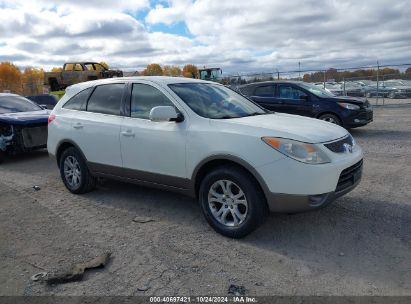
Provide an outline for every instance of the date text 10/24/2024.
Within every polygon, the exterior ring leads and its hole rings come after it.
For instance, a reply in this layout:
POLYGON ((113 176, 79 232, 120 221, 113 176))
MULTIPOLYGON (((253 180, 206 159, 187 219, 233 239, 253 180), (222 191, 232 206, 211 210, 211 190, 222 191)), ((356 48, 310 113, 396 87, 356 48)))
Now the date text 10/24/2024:
POLYGON ((182 297, 174 296, 169 297, 165 296, 166 297, 150 297, 150 303, 259 303, 255 297, 241 296, 229 296, 231 297, 225 296, 197 296, 193 297, 187 296, 188 297, 180 296, 182 297))

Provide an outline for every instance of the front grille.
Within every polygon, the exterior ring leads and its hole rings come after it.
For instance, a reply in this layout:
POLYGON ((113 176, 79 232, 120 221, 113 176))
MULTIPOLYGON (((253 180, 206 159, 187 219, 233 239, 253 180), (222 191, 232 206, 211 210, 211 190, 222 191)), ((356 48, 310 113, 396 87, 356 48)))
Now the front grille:
POLYGON ((344 169, 341 173, 337 184, 336 191, 336 192, 340 192, 352 186, 360 179, 362 174, 363 160, 360 160, 360 161, 353 165, 348 168, 344 169))
POLYGON ((345 144, 349 144, 351 147, 353 144, 353 140, 351 136, 347 136, 347 137, 337 141, 325 144, 323 145, 333 152, 338 153, 342 153, 346 152, 344 145, 345 144))

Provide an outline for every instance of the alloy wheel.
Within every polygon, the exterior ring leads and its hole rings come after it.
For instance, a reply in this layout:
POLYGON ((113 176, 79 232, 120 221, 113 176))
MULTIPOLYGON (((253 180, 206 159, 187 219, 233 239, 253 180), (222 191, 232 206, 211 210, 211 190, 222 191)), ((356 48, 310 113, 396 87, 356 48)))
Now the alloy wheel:
POLYGON ((67 182, 73 189, 75 189, 79 187, 81 183, 81 172, 80 165, 77 159, 73 156, 68 156, 64 161, 64 175, 67 182))
POLYGON ((332 117, 326 116, 328 117, 324 117, 322 120, 335 124, 338 124, 336 120, 332 117))
POLYGON ((211 185, 208 195, 208 204, 214 219, 225 226, 234 227, 241 225, 247 217, 248 211, 248 205, 246 197, 242 189, 235 183, 229 180, 218 180, 211 185))

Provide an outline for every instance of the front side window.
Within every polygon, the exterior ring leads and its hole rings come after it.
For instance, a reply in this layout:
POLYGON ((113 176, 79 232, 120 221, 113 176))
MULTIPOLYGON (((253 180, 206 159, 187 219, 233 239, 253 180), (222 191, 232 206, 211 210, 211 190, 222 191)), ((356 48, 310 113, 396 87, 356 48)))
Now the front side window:
POLYGON ((64 104, 63 108, 67 109, 76 110, 84 110, 88 98, 92 90, 92 88, 88 88, 80 92, 74 96, 68 101, 64 104))
POLYGON ((43 109, 28 99, 21 96, 15 96, 11 95, 9 96, 0 96, 0 114, 11 113, 26 112, 35 111, 39 111, 43 109))
POLYGON ((270 85, 267 85, 263 86, 259 86, 255 89, 254 94, 255 96, 264 97, 273 97, 274 95, 274 86, 270 85))
POLYGON ((124 84, 107 84, 105 85, 101 85, 96 87, 89 100, 87 106, 87 111, 90 112, 106 114, 115 115, 120 115, 121 103, 124 90, 124 84))
POLYGON ((279 88, 279 98, 286 99, 290 99, 299 100, 302 96, 306 96, 307 94, 301 90, 292 86, 280 85, 279 88))
POLYGON ((74 69, 74 64, 69 63, 65 65, 64 68, 65 71, 73 71, 74 69))
POLYGON ((151 109, 157 106, 174 106, 172 102, 159 90, 149 85, 145 84, 133 84, 132 93, 130 113, 130 116, 136 118, 149 119, 149 116, 151 109))
POLYGON ((268 112, 234 91, 221 85, 205 83, 180 83, 178 84, 170 84, 169 87, 175 93, 197 114, 203 117, 213 119, 226 119, 265 114, 268 112))

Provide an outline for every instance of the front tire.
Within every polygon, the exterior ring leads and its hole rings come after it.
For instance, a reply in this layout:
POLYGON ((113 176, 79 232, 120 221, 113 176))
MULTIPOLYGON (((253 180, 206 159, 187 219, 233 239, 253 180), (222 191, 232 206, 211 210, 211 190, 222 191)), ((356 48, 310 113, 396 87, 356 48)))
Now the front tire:
POLYGON ((86 164, 86 161, 76 148, 70 147, 63 152, 60 159, 60 173, 64 184, 69 191, 75 194, 81 194, 86 193, 91 191, 95 189, 96 183, 96 178, 92 176, 86 164))
POLYGON ((321 120, 323 120, 340 126, 342 125, 341 121, 336 115, 328 113, 322 115, 318 118, 321 120))
POLYGON ((265 198, 259 185, 249 173, 243 169, 231 166, 222 166, 212 171, 202 180, 199 193, 199 197, 203 212, 207 221, 215 231, 225 236, 233 238, 240 238, 246 236, 258 227, 264 220, 268 212, 268 210, 265 198))

